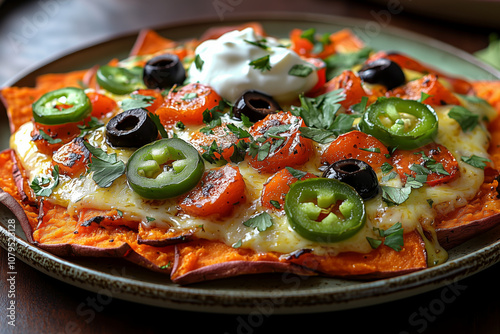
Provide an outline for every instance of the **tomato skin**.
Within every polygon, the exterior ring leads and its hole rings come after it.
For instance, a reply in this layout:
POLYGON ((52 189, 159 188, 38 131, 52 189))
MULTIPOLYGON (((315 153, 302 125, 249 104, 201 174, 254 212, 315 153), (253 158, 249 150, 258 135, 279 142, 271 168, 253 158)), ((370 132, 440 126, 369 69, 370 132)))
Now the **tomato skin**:
POLYGON ((236 205, 245 202, 246 198, 245 190, 246 188, 245 182, 237 166, 232 166, 228 164, 222 167, 215 168, 205 172, 203 177, 198 186, 179 199, 179 204, 181 208, 186 214, 204 217, 212 215, 216 215, 222 217, 230 215, 236 205))
POLYGON ((406 55, 398 53, 388 53, 381 51, 372 55, 367 62, 369 62, 381 58, 386 58, 398 64, 402 68, 423 73, 431 73, 435 74, 449 82, 452 87, 453 91, 459 94, 465 94, 469 93, 472 89, 472 84, 464 79, 452 77, 439 72, 436 70, 429 67, 425 66, 414 59, 406 55))
POLYGON ((69 123, 57 125, 46 125, 35 122, 33 129, 31 133, 32 139, 35 144, 40 152, 47 155, 51 155, 65 144, 68 143, 78 136, 81 132, 81 129, 77 126, 81 126, 90 121, 90 117, 83 121, 74 123, 69 123), (57 143, 50 144, 47 140, 43 139, 40 134, 40 129, 55 140, 60 139, 61 141, 57 143))
POLYGON ((434 74, 429 74, 419 79, 411 81, 404 85, 387 92, 387 97, 399 97, 404 99, 417 100, 421 99, 421 94, 424 93, 431 95, 423 101, 423 103, 436 106, 445 105, 460 105, 460 102, 453 92, 451 91, 438 81, 438 77, 434 74))
POLYGON ((155 112, 160 118, 161 123, 166 126, 172 125, 180 121, 188 125, 199 125, 203 124, 203 112, 207 109, 211 109, 218 105, 222 98, 209 86, 198 83, 191 83, 177 90, 172 89, 165 98, 163 103, 155 112), (191 95, 195 96, 192 98, 188 97, 191 95))
POLYGON ((384 162, 389 162, 388 156, 389 152, 387 148, 379 140, 372 136, 356 130, 341 135, 327 147, 321 156, 321 162, 324 164, 331 164, 337 161, 348 159, 356 159, 361 160, 369 164, 376 172, 384 162), (370 152, 363 149, 377 149, 381 152, 370 152))
POLYGON ((92 105, 92 109, 91 116, 95 117, 99 119, 106 117, 110 117, 117 108, 117 104, 115 100, 105 95, 98 93, 94 92, 90 92, 86 94, 90 100, 92 105))
POLYGON ((353 72, 349 70, 345 70, 339 75, 333 78, 327 82, 321 87, 315 91, 311 92, 310 96, 315 97, 338 89, 342 89, 345 95, 345 99, 339 102, 344 108, 349 109, 353 105, 361 102, 362 98, 369 95, 365 90, 362 85, 362 80, 353 72))
POLYGON ((163 104, 164 100, 164 98, 159 89, 140 89, 136 91, 131 94, 136 94, 145 96, 149 96, 154 97, 154 100, 152 101, 150 106, 145 108, 147 110, 152 113, 156 113, 154 112, 163 104))
POLYGON ((217 145, 222 151, 222 155, 214 151, 214 155, 216 159, 222 158, 229 162, 234 152, 234 148, 233 144, 237 144, 238 140, 237 136, 232 133, 226 126, 227 125, 223 124, 212 128, 212 133, 210 134, 199 132, 194 133, 191 138, 190 143, 202 154, 207 151, 201 147, 204 146, 210 146, 215 139, 217 145))
POLYGON ((53 166, 57 165, 59 169, 59 173, 72 177, 76 177, 80 175, 85 172, 90 158, 90 153, 83 143, 83 138, 77 137, 70 142, 65 144, 58 149, 54 154, 52 158, 52 164, 53 166))
MULTIPOLYGON (((284 209, 284 205, 285 197, 289 190, 291 184, 300 180, 294 177, 290 171, 285 168, 272 175, 267 181, 264 185, 261 196, 261 203, 265 208, 269 209, 280 210, 284 209), (270 201, 276 201, 280 205, 280 209, 276 208, 270 201)), ((303 180, 316 177, 314 174, 308 173, 300 179, 303 180)))
POLYGON ((434 159, 437 163, 441 163, 446 172, 450 175, 440 174, 433 172, 427 175, 427 184, 430 186, 434 186, 454 180, 459 174, 459 169, 458 162, 447 148, 439 144, 431 143, 417 149, 411 150, 397 150, 393 153, 391 163, 400 177, 403 183, 405 183, 408 175, 415 177, 416 172, 409 168, 414 164, 421 165, 425 165, 425 159, 421 152, 422 152, 428 157, 434 159))
POLYGON ((316 74, 318 78, 317 82, 313 88, 309 91, 312 93, 320 89, 325 85, 326 81, 326 64, 323 60, 319 58, 310 57, 308 58, 304 58, 304 60, 313 65, 316 69, 316 74))
MULTIPOLYGON (((297 166, 303 164, 308 161, 312 153, 312 145, 311 140, 301 136, 299 128, 305 126, 302 119, 287 112, 278 112, 280 113, 269 114, 263 119, 255 123, 249 130, 250 134, 256 139, 263 137, 270 128, 277 126, 290 124, 292 126, 285 132, 276 134, 285 138, 284 143, 275 150, 271 152, 260 162, 257 156, 249 156, 249 164, 254 168, 260 172, 270 173, 274 173, 283 168, 297 166)), ((273 143, 274 138, 269 138, 262 144, 269 143, 273 143)))

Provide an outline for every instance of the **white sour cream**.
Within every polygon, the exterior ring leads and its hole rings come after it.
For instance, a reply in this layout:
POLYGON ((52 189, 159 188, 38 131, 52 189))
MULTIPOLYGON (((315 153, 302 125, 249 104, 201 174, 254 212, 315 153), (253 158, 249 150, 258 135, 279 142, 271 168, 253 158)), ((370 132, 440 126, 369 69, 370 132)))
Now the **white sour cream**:
POLYGON ((258 90, 271 96, 279 102, 289 102, 295 99, 300 93, 309 91, 316 83, 318 79, 315 70, 305 77, 287 74, 294 65, 304 65, 314 67, 302 59, 293 51, 283 46, 274 38, 266 37, 264 42, 262 37, 256 35, 252 28, 248 28, 241 31, 233 31, 225 34, 216 40, 208 40, 199 45, 196 50, 196 55, 204 62, 200 70, 194 62, 189 69, 189 82, 197 82, 211 86, 220 96, 234 103, 246 90, 258 90), (252 61, 269 55, 270 70, 261 71, 248 64, 252 61), (248 42, 261 43, 265 48, 248 42))

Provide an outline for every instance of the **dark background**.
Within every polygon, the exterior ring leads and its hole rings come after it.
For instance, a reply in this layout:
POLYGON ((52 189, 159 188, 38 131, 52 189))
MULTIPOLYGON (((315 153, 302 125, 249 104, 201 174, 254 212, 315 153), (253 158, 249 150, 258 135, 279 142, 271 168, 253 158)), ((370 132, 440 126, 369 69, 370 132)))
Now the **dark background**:
MULTIPOLYGON (((20 261, 16 261, 16 300, 17 304, 15 329, 7 325, 6 311, 7 303, 7 252, 0 248, 0 333, 152 333, 173 331, 191 333, 200 332, 221 333, 294 333, 300 331, 319 331, 329 333, 500 333, 500 290, 498 286, 500 266, 496 265, 478 274, 457 283, 452 291, 447 287, 402 300, 358 309, 335 312, 311 314, 256 316, 242 315, 225 315, 189 312, 152 307, 114 299, 82 315, 77 309, 96 297, 96 293, 79 289, 40 273, 20 261)), ((142 28, 200 18, 212 18, 217 22, 243 13, 264 11, 277 12, 319 13, 373 20, 378 13, 386 8, 384 1, 374 2, 326 0, 276 0, 154 1, 110 0, 106 1, 92 0, 41 0, 37 1, 7 1, 0 5, 0 87, 25 71, 62 54, 123 33, 133 32, 142 28), (225 12, 217 11, 217 1, 230 5, 225 12)), ((424 0, 419 8, 415 0, 400 3, 405 9, 402 13, 391 17, 387 24, 423 34, 445 42, 471 53, 487 47, 490 32, 498 32, 500 21, 491 20, 492 13, 500 13, 499 3, 476 1, 435 2, 435 6, 424 0), (448 5, 444 10, 438 7, 448 5)))

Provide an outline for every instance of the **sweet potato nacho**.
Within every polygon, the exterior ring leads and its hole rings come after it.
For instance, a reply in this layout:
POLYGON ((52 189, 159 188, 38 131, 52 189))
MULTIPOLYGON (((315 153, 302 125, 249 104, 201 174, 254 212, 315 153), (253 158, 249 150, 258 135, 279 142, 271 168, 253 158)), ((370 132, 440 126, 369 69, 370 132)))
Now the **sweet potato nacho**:
POLYGON ((498 177, 500 165, 500 81, 474 81, 452 76, 402 53, 370 49, 348 29, 322 35, 314 29, 292 30, 287 38, 268 36, 261 25, 253 22, 241 26, 210 29, 198 39, 179 41, 169 40, 148 29, 141 32, 128 59, 114 59, 84 71, 39 76, 35 87, 4 87, 0 95, 7 110, 11 133, 10 147, 0 153, 0 201, 15 213, 31 243, 58 256, 120 257, 165 274, 175 283, 185 284, 255 273, 278 272, 360 279, 372 279, 396 276, 445 263, 448 250, 499 224, 498 177))

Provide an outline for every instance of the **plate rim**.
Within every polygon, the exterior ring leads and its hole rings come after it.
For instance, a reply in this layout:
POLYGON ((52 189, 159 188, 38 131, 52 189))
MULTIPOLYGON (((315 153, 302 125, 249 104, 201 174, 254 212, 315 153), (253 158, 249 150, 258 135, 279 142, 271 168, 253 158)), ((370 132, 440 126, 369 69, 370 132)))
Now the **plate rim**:
MULTIPOLYGON (((16 244, 21 252, 16 251, 16 257, 36 269, 50 276, 80 288, 95 292, 106 289, 112 292, 114 297, 140 303, 176 309, 217 313, 240 313, 253 311, 258 304, 269 300, 269 291, 257 293, 253 290, 251 294, 231 292, 220 290, 205 291, 192 287, 160 285, 112 275, 79 265, 65 258, 61 258, 36 247, 15 235, 16 244), (55 272, 44 267, 43 262, 36 262, 34 257, 40 257, 62 268, 55 272), (115 288, 118 282, 120 287, 129 286, 125 291, 115 288), (139 295, 131 294, 131 288, 135 289, 139 295), (89 277, 93 283, 88 283, 89 277)), ((418 293, 432 290, 479 272, 500 261, 500 239, 489 245, 438 266, 401 276, 343 287, 341 293, 335 289, 318 288, 314 291, 288 290, 277 296, 283 303, 275 303, 274 312, 284 314, 341 310, 370 305, 407 297, 418 293), (356 290, 359 295, 354 299, 345 297, 356 290), (400 283, 407 280, 405 285, 400 283)), ((334 23, 341 26, 352 26, 365 24, 370 20, 324 14, 285 12, 256 13, 247 12, 243 14, 230 15, 227 20, 217 21, 213 16, 180 21, 148 28, 157 31, 197 25, 226 25, 231 22, 280 20, 319 23, 334 23)), ((490 73, 500 80, 500 72, 489 65, 482 62, 465 51, 430 37, 392 26, 381 28, 381 33, 388 35, 406 36, 415 41, 428 43, 432 47, 464 60, 490 73)), ((22 80, 27 76, 67 57, 121 39, 128 39, 138 35, 138 30, 106 37, 88 44, 66 50, 28 68, 4 83, 11 86, 22 80)), ((7 249, 8 240, 13 237, 0 222, 0 246, 7 249)))

